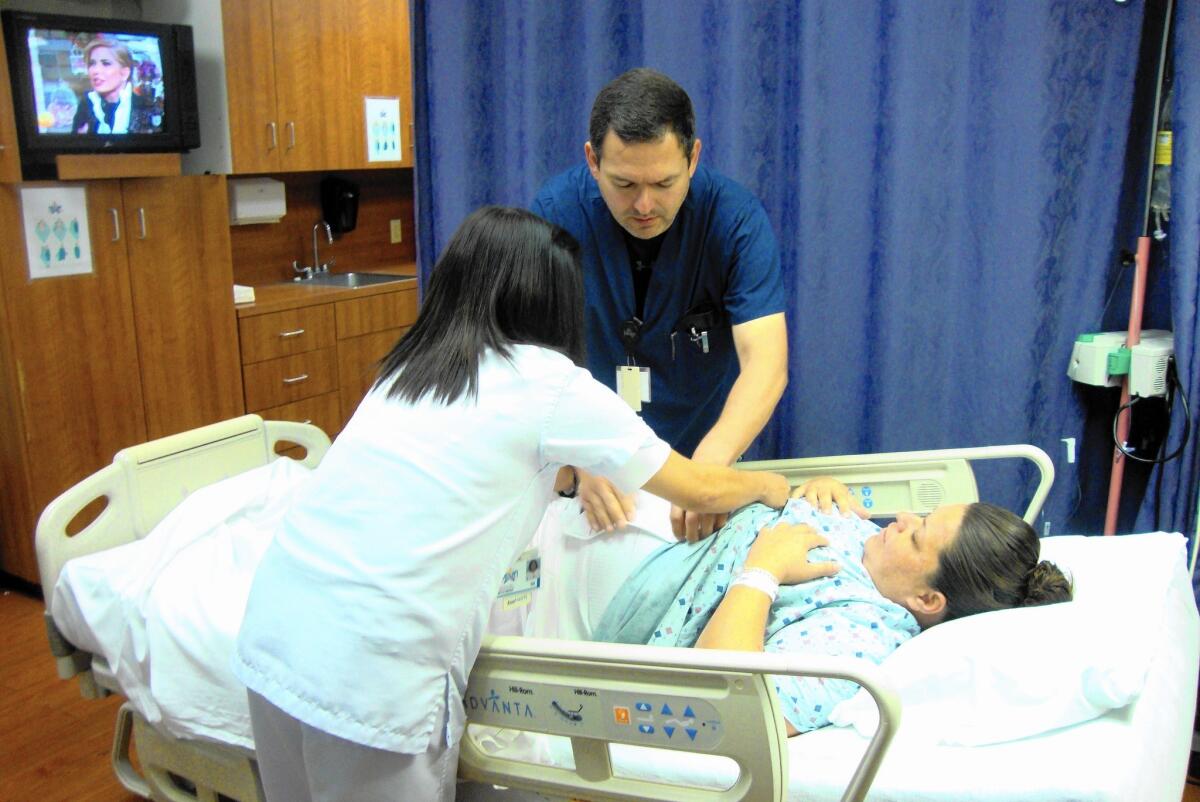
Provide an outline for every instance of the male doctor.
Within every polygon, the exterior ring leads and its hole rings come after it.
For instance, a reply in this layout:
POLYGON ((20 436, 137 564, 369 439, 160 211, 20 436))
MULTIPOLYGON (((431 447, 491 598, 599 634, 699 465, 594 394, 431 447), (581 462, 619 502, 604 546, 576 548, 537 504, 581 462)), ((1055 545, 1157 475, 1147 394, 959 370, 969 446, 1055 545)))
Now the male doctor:
MULTIPOLYGON (((538 193, 531 210, 569 231, 581 243, 585 278, 588 368, 596 379, 609 385, 639 410, 652 429, 678 451, 700 462, 728 465, 736 461, 767 423, 787 383, 787 351, 783 287, 777 243, 761 203, 746 188, 699 164, 701 141, 696 137, 693 104, 684 89, 661 72, 642 68, 623 73, 602 89, 593 103, 584 163, 548 180, 538 193)), ((611 530, 625 525, 634 513, 633 502, 604 479, 580 471, 578 496, 594 530, 611 530)), ((724 523, 723 518, 672 508, 674 535, 691 540, 706 536, 724 523)))

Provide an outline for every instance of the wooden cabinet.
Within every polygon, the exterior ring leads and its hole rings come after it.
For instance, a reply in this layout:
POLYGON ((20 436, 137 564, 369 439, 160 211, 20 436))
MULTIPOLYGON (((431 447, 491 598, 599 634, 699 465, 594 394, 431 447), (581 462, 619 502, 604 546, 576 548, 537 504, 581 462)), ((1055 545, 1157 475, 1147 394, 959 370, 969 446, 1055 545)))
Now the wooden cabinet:
POLYGON ((403 167, 412 166, 412 98, 408 9, 405 0, 279 0, 256 2, 221 0, 233 172, 248 173, 403 167), (399 97, 401 112, 401 158, 393 161, 368 162, 364 97, 399 97))
POLYGON ((12 101, 10 77, 3 38, 0 35, 0 184, 21 181, 21 172, 19 146, 12 101))
POLYGON ((378 363, 417 318, 417 292, 411 283, 393 290, 377 288, 369 295, 347 298, 347 292, 332 294, 328 300, 312 299, 308 305, 279 311, 258 313, 253 309, 244 310, 239 324, 246 409, 268 419, 310 422, 320 426, 331 438, 338 434, 374 380, 378 363))
POLYGON ((127 251, 148 435, 149 440, 243 414, 236 318, 232 303, 232 268, 225 183, 221 176, 196 176, 171 179, 138 179, 121 181, 127 251))
POLYGON ((26 258, 20 185, 0 186, 0 227, 9 246, 0 250, 0 462, 0 561, 2 569, 34 583, 38 580, 32 539, 38 514, 56 495, 110 462, 115 451, 150 439, 240 414, 243 410, 234 315, 224 179, 215 175, 186 178, 92 181, 85 184, 93 272, 32 280, 26 258))

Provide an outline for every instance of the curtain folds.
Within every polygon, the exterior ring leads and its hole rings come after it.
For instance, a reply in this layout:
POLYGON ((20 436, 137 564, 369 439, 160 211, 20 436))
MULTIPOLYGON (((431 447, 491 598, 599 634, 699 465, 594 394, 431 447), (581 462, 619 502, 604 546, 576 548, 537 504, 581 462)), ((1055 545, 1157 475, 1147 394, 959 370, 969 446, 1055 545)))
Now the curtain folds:
MULTIPOLYGON (((1098 328, 1123 238, 1120 206, 1141 33, 1145 8, 1143 0, 987 0, 752 2, 637 0, 416 0, 413 19, 418 125, 418 211, 422 270, 427 272, 459 222, 481 203, 528 205, 542 181, 582 159, 591 100, 605 82, 631 66, 652 66, 674 77, 693 96, 705 163, 745 184, 761 198, 779 238, 789 298, 790 383, 776 414, 749 456, 766 458, 1029 442, 1053 456, 1059 476, 1040 525, 1057 534, 1080 505, 1104 502, 1079 496, 1079 463, 1068 464, 1062 438, 1084 438, 1085 401, 1064 374, 1075 336, 1098 328)), ((1180 344, 1184 378, 1195 391, 1194 360, 1200 154, 1187 150, 1182 119, 1175 128, 1177 187, 1191 194, 1176 201, 1172 307, 1176 326, 1190 327, 1180 344)), ((1172 504, 1165 528, 1193 528, 1197 450, 1189 447, 1187 469, 1169 468, 1172 504)), ((991 468, 980 474, 981 491, 989 500, 1019 508, 1031 487, 1024 469, 991 468)), ((1199 65, 1197 4, 1185 2, 1175 42, 1199 65)), ((1175 104, 1196 117, 1197 89, 1185 92, 1181 51, 1175 104)))

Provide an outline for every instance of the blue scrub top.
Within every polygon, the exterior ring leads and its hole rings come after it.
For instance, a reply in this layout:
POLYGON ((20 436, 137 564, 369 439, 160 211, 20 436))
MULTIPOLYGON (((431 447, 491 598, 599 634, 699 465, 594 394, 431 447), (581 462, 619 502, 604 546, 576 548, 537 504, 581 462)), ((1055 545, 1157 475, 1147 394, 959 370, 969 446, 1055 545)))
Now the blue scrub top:
MULTIPOLYGON (((700 164, 676 218, 664 237, 646 295, 641 336, 633 354, 635 364, 651 369, 651 402, 642 406, 642 416, 658 436, 688 457, 715 423, 740 370, 730 327, 785 310, 778 246, 761 203, 747 189, 700 164), (686 312, 706 302, 718 311, 719 322, 708 334, 709 351, 706 355, 682 333, 675 336, 673 349, 671 334, 686 312)), ((587 366, 594 378, 615 390, 616 368, 628 361, 619 333, 621 323, 636 314, 631 264, 622 229, 610 212, 585 163, 548 180, 536 197, 531 210, 570 232, 581 244, 585 283, 587 366)))

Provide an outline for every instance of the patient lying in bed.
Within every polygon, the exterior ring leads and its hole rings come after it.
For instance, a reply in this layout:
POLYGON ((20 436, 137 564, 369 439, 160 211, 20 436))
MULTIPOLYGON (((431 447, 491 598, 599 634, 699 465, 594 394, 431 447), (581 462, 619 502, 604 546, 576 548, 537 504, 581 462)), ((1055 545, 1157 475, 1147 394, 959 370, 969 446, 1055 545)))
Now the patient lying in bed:
MULTIPOLYGON (((781 512, 756 504, 737 513, 713 539, 665 545, 645 558, 617 591, 592 636, 597 640, 656 645, 806 653, 864 658, 877 663, 922 629, 946 620, 985 611, 1069 600, 1070 584, 1054 564, 1040 560, 1036 532, 1015 514, 984 503, 942 506, 926 517, 904 514, 886 528, 831 510, 823 513, 807 498, 796 498, 781 512)), ((853 694, 858 686, 846 681, 776 676, 776 688, 791 735, 827 725, 834 705, 853 694)), ((814 501, 827 497, 836 480, 821 478, 796 491, 814 501)))

